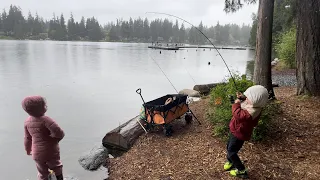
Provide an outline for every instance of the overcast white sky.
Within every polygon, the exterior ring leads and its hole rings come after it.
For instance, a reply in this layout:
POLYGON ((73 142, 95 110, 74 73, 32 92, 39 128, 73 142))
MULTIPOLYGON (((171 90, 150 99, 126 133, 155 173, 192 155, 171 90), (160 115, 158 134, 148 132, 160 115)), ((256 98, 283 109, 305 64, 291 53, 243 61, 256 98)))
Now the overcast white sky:
MULTIPOLYGON (((251 24, 251 14, 256 13, 258 9, 258 5, 247 5, 239 11, 231 14, 227 14, 223 11, 224 5, 224 0, 0 0, 0 8, 8 10, 11 3, 20 7, 26 17, 29 10, 33 15, 36 12, 45 19, 51 19, 54 12, 57 16, 63 13, 66 19, 69 19, 71 11, 73 13, 74 17, 78 22, 83 15, 85 18, 95 16, 102 25, 110 21, 114 21, 118 18, 122 18, 126 21, 130 17, 136 18, 139 17, 151 19, 158 17, 165 18, 168 16, 160 15, 146 14, 146 12, 152 11, 172 14, 185 19, 197 26, 202 20, 205 25, 215 25, 218 21, 222 24, 231 23, 235 23, 241 25, 242 23, 251 24)), ((174 17, 170 19, 175 21, 174 17)))

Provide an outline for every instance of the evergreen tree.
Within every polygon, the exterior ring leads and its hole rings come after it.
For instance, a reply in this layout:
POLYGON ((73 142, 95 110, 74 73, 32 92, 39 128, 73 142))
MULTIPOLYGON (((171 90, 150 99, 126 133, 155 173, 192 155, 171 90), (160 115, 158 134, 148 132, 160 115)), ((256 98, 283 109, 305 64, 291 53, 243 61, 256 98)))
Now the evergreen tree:
POLYGON ((79 25, 79 35, 80 37, 85 38, 87 35, 86 30, 85 21, 84 17, 82 17, 79 25))
POLYGON ((149 22, 147 18, 145 18, 143 25, 144 29, 143 34, 143 38, 147 41, 150 37, 150 31, 149 22))
POLYGON ((177 19, 176 22, 174 26, 173 27, 173 42, 179 42, 179 33, 180 33, 178 21, 177 19))
POLYGON ((129 23, 127 21, 123 21, 121 27, 121 37, 127 40, 128 40, 128 39, 130 36, 130 30, 129 23))
POLYGON ((186 39, 186 31, 184 25, 185 24, 181 24, 181 26, 179 30, 179 41, 180 43, 184 43, 186 39))
POLYGON ((27 25, 27 30, 29 35, 32 35, 33 30, 34 26, 34 18, 31 13, 30 10, 28 14, 27 25))
POLYGON ((70 18, 68 21, 67 28, 68 26, 68 39, 71 40, 76 40, 77 38, 77 33, 76 26, 73 16, 72 12, 70 18))
POLYGON ((221 44, 223 40, 221 34, 221 32, 222 30, 220 25, 218 21, 217 24, 215 27, 215 39, 217 43, 217 44, 221 44))
POLYGON ((43 20, 39 18, 38 14, 36 12, 36 17, 35 17, 33 26, 32 31, 33 29, 32 34, 33 35, 38 35, 43 32, 44 32, 44 24, 43 20))
POLYGON ((130 16, 129 25, 129 37, 131 40, 134 36, 134 24, 132 19, 130 16))

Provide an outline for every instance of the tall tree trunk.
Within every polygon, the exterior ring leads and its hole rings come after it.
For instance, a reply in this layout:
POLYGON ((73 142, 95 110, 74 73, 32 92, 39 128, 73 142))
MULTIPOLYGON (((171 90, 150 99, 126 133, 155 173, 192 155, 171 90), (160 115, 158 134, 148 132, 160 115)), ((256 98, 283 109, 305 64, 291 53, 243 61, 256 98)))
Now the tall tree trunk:
POLYGON ((296 50, 297 72, 297 95, 309 95, 320 96, 320 0, 299 0, 297 5, 298 9, 297 16, 297 41, 296 50))
POLYGON ((274 0, 259 0, 258 23, 257 33, 256 46, 256 56, 254 70, 254 77, 253 79, 255 84, 259 84, 267 88, 269 92, 270 98, 274 98, 274 94, 272 84, 271 73, 271 69, 272 35, 272 31, 274 4, 274 0))

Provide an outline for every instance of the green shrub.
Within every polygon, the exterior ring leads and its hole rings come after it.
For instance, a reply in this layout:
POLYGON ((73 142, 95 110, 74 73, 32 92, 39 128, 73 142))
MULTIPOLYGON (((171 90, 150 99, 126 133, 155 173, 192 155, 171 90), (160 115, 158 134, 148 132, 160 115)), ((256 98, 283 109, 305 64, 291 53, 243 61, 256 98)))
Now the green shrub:
MULTIPOLYGON (((213 124, 214 125, 213 132, 214 135, 224 140, 227 140, 229 135, 229 123, 232 117, 232 112, 231 110, 232 106, 229 99, 228 95, 233 95, 236 99, 236 89, 233 80, 229 77, 228 83, 219 85, 213 89, 210 94, 210 107, 208 113, 208 117, 213 124)), ((258 125, 254 130, 252 137, 252 140, 257 141, 263 140, 263 139, 268 131, 268 128, 270 123, 270 119, 274 116, 275 112, 279 109, 278 103, 269 103, 264 109, 260 118, 258 125)), ((237 87, 240 92, 244 92, 248 88, 254 85, 252 81, 246 79, 245 75, 241 77, 237 75, 234 75, 237 87)))
POLYGON ((263 110, 257 126, 254 130, 252 136, 252 140, 255 141, 260 141, 264 139, 268 134, 268 133, 271 129, 270 128, 272 124, 272 121, 271 121, 274 116, 280 113, 280 105, 279 101, 270 101, 263 110))
POLYGON ((280 35, 280 38, 278 43, 276 43, 276 45, 275 49, 277 53, 279 56, 280 61, 283 61, 288 68, 296 68, 296 62, 295 58, 296 50, 296 30, 295 28, 291 28, 290 30, 280 35))

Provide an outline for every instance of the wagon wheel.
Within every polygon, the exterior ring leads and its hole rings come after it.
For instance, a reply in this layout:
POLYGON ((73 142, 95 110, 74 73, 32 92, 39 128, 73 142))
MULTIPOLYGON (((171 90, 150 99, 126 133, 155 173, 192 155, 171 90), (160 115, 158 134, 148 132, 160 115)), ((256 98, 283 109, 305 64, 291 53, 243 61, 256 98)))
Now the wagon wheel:
POLYGON ((144 128, 145 126, 145 128, 148 132, 153 130, 154 129, 154 125, 155 124, 146 122, 144 128))
POLYGON ((172 131, 172 126, 167 124, 164 124, 163 127, 163 131, 164 135, 168 137, 171 136, 172 136, 173 130, 172 131))
POLYGON ((185 116, 185 120, 187 124, 190 124, 191 123, 193 119, 192 115, 187 113, 185 116))

